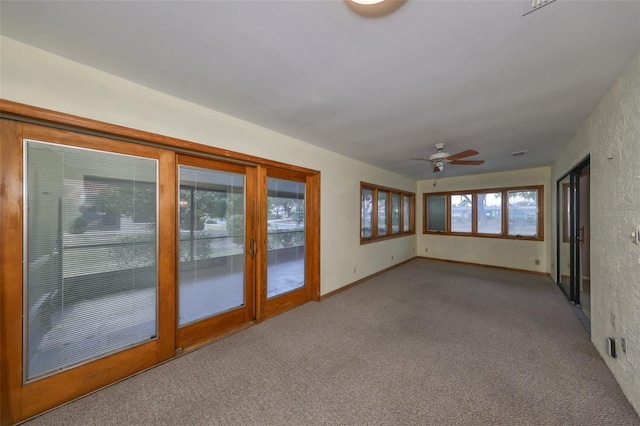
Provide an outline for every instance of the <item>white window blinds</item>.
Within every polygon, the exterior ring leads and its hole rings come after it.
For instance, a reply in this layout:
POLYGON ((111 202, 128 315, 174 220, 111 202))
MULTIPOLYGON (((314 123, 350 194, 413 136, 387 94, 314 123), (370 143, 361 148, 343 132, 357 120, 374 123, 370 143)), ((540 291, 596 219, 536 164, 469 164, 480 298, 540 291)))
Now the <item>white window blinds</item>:
POLYGON ((157 334, 157 160, 29 140, 25 140, 26 170, 25 225, 25 292, 27 303, 25 315, 25 380, 35 379, 155 338, 157 334))

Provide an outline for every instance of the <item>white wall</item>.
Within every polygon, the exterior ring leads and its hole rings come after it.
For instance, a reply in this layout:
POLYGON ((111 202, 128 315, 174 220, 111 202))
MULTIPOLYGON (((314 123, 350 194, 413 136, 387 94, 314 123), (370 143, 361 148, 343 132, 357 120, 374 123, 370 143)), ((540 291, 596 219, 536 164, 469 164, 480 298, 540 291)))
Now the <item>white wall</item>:
POLYGON ((598 106, 587 119, 578 133, 552 167, 553 183, 590 153, 591 173, 590 215, 591 221, 591 339, 635 408, 640 414, 640 246, 632 244, 630 234, 632 227, 640 225, 640 57, 636 56, 598 106), (606 337, 615 337, 618 344, 618 359, 612 359, 606 354, 605 345, 606 337), (620 349, 620 337, 626 338, 629 347, 625 355, 620 349))
POLYGON ((367 182, 413 192, 415 188, 415 181, 365 164, 235 118, 136 84, 7 38, 0 39, 1 56, 0 69, 0 98, 204 144, 321 171, 321 293, 326 294, 354 281, 414 256, 416 238, 409 236, 361 246, 359 242, 360 181, 367 182))
POLYGON ((434 179, 419 181, 416 189, 420 199, 417 206, 418 228, 417 249, 418 255, 428 257, 519 269, 546 273, 550 272, 550 235, 548 219, 550 215, 549 191, 550 167, 536 168, 505 172, 480 174, 460 177, 437 178, 435 188, 433 185, 434 179), (422 234, 423 224, 423 193, 525 186, 544 185, 544 241, 535 241, 474 237, 422 234), (539 265, 534 264, 536 259, 540 261, 539 265))

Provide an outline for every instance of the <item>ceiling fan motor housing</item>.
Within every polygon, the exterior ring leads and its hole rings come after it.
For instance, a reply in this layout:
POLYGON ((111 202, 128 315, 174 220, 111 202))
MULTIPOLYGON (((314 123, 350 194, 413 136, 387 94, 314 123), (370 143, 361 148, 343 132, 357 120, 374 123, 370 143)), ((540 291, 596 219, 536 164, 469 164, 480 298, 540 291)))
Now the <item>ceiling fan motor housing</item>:
POLYGON ((444 146, 445 148, 445 143, 436 143, 435 146, 438 152, 433 154, 428 158, 433 161, 446 159, 451 154, 444 152, 443 153, 444 146))
POLYGON ((432 160, 441 160, 445 159, 450 156, 450 154, 445 152, 440 152, 433 154, 429 157, 431 161, 432 160))

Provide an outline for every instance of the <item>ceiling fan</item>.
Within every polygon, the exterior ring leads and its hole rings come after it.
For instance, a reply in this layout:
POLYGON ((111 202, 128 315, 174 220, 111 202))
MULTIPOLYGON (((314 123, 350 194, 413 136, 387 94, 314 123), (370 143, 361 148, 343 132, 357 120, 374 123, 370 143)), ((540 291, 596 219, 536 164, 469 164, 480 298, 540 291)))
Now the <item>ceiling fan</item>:
POLYGON ((433 163, 434 167, 433 172, 439 172, 443 170, 445 164, 462 165, 479 165, 484 163, 484 160, 460 160, 464 158, 479 154, 478 151, 469 149, 452 155, 443 151, 446 143, 439 143, 435 145, 438 152, 433 154, 428 158, 412 158, 416 160, 429 161, 433 163))

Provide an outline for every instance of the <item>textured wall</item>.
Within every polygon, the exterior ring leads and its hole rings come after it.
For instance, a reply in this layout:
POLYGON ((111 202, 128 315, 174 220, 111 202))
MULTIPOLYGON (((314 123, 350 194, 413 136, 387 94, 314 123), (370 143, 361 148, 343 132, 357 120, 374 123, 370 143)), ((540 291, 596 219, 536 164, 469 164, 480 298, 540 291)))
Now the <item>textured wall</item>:
POLYGON ((579 132, 553 166, 553 182, 569 170, 590 152, 591 158, 591 286, 592 340, 636 410, 640 414, 640 246, 632 244, 629 236, 632 227, 640 225, 640 57, 636 56, 583 125, 579 132), (614 337, 618 344, 618 359, 611 359, 606 352, 606 337, 614 337), (627 354, 621 352, 620 342, 623 336, 628 344, 627 354))

